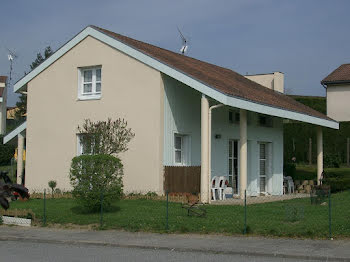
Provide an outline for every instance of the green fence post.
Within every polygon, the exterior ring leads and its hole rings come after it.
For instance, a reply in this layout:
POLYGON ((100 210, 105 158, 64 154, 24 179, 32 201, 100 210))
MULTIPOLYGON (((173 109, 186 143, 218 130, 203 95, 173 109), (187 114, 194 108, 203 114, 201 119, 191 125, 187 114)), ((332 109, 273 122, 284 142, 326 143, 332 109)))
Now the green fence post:
POLYGON ((334 239, 332 237, 332 216, 331 201, 331 189, 329 189, 328 197, 329 201, 329 215, 328 213, 329 221, 329 238, 330 240, 334 239))
POLYGON ((46 189, 44 189, 44 192, 43 199, 44 197, 43 201, 44 199, 44 203, 43 218, 43 225, 46 226, 46 189))
POLYGON ((169 205, 168 203, 169 201, 168 202, 169 198, 168 200, 169 193, 167 189, 166 194, 166 230, 169 230, 168 217, 169 213, 168 215, 168 207, 169 205))
POLYGON ((104 198, 103 193, 103 191, 101 191, 100 196, 100 228, 102 228, 103 222, 103 196, 104 198))
POLYGON ((246 191, 245 189, 244 198, 244 230, 243 234, 245 235, 247 231, 247 211, 246 196, 246 191))

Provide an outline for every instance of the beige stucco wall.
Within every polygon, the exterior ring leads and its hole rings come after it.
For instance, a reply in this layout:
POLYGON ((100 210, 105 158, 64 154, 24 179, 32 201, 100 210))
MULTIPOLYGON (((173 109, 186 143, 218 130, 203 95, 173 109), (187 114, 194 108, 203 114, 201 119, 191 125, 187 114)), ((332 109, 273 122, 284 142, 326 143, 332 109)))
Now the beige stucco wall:
POLYGON ((48 68, 28 83, 27 151, 26 172, 26 185, 31 191, 47 189, 49 180, 56 180, 58 189, 70 190, 69 171, 71 160, 77 154, 77 126, 83 123, 83 119, 100 120, 105 120, 109 117, 115 119, 120 117, 125 118, 136 135, 130 144, 129 151, 120 155, 124 165, 124 179, 125 191, 130 192, 153 191, 163 193, 163 168, 162 164, 163 148, 163 104, 164 92, 163 83, 159 72, 89 36, 48 68), (102 65, 102 96, 100 100, 91 100, 81 101, 77 100, 78 88, 78 67, 102 65))
POLYGON ((350 121, 350 85, 328 85, 327 88, 327 116, 336 120, 337 121, 350 121))
POLYGON ((259 83, 259 84, 268 88, 279 92, 284 93, 284 74, 280 72, 273 72, 275 73, 264 74, 250 75, 246 75, 245 77, 255 82, 259 83))

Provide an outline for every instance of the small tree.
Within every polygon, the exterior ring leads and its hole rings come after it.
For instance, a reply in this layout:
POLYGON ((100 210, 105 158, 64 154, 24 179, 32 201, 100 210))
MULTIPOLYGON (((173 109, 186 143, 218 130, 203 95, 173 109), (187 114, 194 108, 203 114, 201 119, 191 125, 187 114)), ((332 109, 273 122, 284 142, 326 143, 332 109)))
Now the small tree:
POLYGON ((57 184, 57 182, 53 180, 51 180, 48 182, 48 186, 51 188, 52 192, 52 198, 54 198, 54 189, 56 188, 57 184))
POLYGON ((93 122, 87 119, 82 126, 78 126, 78 130, 80 135, 80 141, 83 147, 90 154, 80 156, 73 158, 70 173, 70 178, 73 189, 72 193, 74 197, 78 199, 85 208, 91 211, 97 211, 100 206, 100 197, 103 193, 103 209, 108 208, 113 201, 120 199, 123 191, 122 174, 123 176, 123 167, 120 159, 116 157, 119 153, 127 151, 130 140, 134 137, 134 133, 127 126, 127 122, 123 119, 118 119, 113 122, 110 118, 106 121, 101 121, 93 122))
POLYGON ((123 119, 118 119, 113 121, 109 117, 107 121, 101 121, 93 122, 87 119, 81 127, 79 125, 78 130, 81 135, 81 141, 83 148, 89 148, 92 150, 88 150, 93 154, 98 154, 117 155, 128 150, 128 144, 135 135, 127 126, 127 122, 123 119))

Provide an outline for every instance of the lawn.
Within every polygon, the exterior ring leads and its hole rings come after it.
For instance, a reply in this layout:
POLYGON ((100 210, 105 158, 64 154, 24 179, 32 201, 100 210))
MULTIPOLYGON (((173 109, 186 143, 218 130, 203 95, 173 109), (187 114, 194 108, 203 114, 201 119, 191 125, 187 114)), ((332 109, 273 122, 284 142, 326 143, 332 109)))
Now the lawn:
MULTIPOLYGON (((328 214, 329 210, 328 204, 315 206, 310 204, 310 198, 251 205, 247 206, 247 232, 252 235, 323 238, 327 238, 329 234, 328 214)), ((242 234, 244 227, 244 206, 220 206, 214 205, 206 206, 207 212, 207 218, 188 217, 179 203, 169 203, 169 232, 213 233, 232 234, 242 234)), ((129 231, 165 232, 166 218, 166 201, 140 199, 138 200, 123 200, 116 202, 112 211, 103 213, 104 229, 123 229, 129 231)), ((99 214, 87 214, 82 212, 74 199, 48 199, 46 204, 47 210, 47 224, 68 224, 87 225, 94 224, 98 227, 99 219, 99 214)), ((332 229, 334 237, 350 237, 350 192, 343 192, 332 195, 332 229)), ((43 215, 43 199, 32 199, 24 202, 19 201, 11 203, 11 209, 32 209, 40 221, 43 215)))

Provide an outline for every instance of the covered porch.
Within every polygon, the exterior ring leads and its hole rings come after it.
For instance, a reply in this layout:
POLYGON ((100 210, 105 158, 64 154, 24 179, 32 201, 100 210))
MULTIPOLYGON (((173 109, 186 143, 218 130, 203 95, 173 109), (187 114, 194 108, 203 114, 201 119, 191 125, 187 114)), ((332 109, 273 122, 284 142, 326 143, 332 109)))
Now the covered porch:
POLYGON ((260 112, 253 107, 253 111, 243 108, 235 107, 220 103, 202 94, 201 99, 201 121, 200 125, 201 141, 201 179, 200 194, 202 203, 214 203, 212 195, 216 192, 212 190, 214 177, 224 177, 226 182, 226 194, 232 192, 232 199, 223 201, 228 204, 239 204, 246 195, 253 196, 254 201, 265 201, 261 196, 265 196, 268 202, 281 200, 281 197, 285 198, 306 197, 301 195, 297 196, 287 196, 283 195, 283 119, 289 119, 311 123, 317 125, 317 182, 319 185, 323 169, 323 142, 322 127, 326 127, 337 128, 328 122, 301 116, 288 114, 288 111, 284 113, 270 111, 260 112), (220 123, 222 114, 214 114, 215 111, 223 110, 223 108, 229 108, 229 112, 234 112, 229 116, 237 127, 236 134, 229 134, 230 139, 220 142, 221 134, 225 132, 225 128, 218 128, 218 123, 220 123), (268 123, 261 122, 262 125, 267 125, 258 128, 252 124, 251 115, 256 116, 256 122, 267 121, 271 117, 277 124, 277 128, 270 127, 268 123), (222 155, 217 152, 226 146, 228 160, 222 160, 222 155), (221 149, 216 145, 221 144, 221 149), (228 164, 228 169, 223 167, 228 164))

